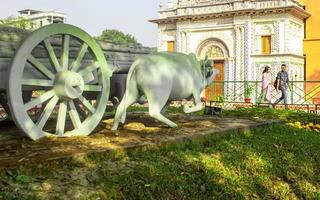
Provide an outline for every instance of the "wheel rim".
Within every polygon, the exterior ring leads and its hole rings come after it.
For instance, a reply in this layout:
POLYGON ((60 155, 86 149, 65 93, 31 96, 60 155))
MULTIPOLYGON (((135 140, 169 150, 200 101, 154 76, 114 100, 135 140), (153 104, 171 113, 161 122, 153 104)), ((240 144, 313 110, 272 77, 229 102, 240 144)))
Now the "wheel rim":
POLYGON ((27 136, 34 140, 38 139, 48 134, 62 136, 67 136, 88 135, 93 131, 100 121, 104 113, 108 98, 109 92, 109 82, 110 72, 105 59, 104 55, 99 46, 91 36, 82 30, 71 25, 63 24, 54 24, 42 28, 32 33, 19 48, 13 60, 9 75, 8 93, 9 103, 12 116, 18 127, 24 131, 27 136), (22 97, 23 93, 30 90, 42 92, 37 97, 28 101, 24 101, 22 97), (43 108, 37 117, 31 116, 30 112, 35 106, 43 108), (46 127, 49 119, 56 115, 56 119, 53 123, 55 128, 46 127), (41 53, 45 52, 47 56, 47 61, 36 55, 37 51, 41 53), (90 100, 96 101, 94 105, 90 100), (59 47, 57 41, 61 42, 59 47))

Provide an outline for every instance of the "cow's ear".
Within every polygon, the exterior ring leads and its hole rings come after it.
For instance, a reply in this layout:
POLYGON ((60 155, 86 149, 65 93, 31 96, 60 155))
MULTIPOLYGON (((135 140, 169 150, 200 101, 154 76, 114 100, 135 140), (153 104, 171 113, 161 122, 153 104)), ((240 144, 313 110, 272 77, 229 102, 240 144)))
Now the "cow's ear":
POLYGON ((210 60, 210 67, 213 67, 214 65, 214 61, 212 60, 210 60))
POLYGON ((205 61, 204 60, 200 60, 200 66, 203 67, 205 63, 205 61))
POLYGON ((204 61, 205 67, 211 67, 212 65, 212 60, 210 60, 209 61, 208 56, 206 56, 204 61))

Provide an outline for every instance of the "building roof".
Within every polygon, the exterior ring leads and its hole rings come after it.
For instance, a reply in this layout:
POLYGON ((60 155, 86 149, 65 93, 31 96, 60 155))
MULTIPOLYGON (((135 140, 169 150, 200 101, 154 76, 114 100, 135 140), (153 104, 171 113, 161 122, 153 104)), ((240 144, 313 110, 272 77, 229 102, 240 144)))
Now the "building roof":
POLYGON ((25 10, 17 11, 22 15, 42 15, 46 14, 55 15, 62 17, 66 17, 66 14, 64 13, 53 11, 42 11, 31 9, 23 9, 25 10))
POLYGON ((36 10, 30 9, 26 9, 18 11, 20 14, 28 14, 30 11, 30 14, 34 14, 43 13, 43 11, 36 10))

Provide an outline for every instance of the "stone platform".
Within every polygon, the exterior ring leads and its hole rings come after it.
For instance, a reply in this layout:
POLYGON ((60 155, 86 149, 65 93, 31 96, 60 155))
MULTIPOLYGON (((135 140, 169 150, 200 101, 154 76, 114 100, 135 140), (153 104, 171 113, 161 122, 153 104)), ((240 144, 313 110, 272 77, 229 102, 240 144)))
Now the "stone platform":
POLYGON ((91 136, 85 137, 62 138, 52 137, 45 138, 38 141, 31 141, 27 138, 21 136, 21 131, 15 127, 11 122, 4 122, 0 123, 0 168, 22 165, 44 161, 53 160, 81 155, 93 152, 105 152, 115 150, 145 146, 156 146, 191 138, 199 137, 210 134, 222 135, 231 130, 243 129, 266 125, 276 121, 266 121, 262 120, 256 121, 244 119, 240 119, 211 116, 192 116, 177 114, 169 115, 169 118, 178 124, 179 128, 173 129, 168 128, 163 124, 156 121, 144 113, 128 114, 127 124, 120 130, 116 132, 110 131, 113 119, 104 119, 91 136))

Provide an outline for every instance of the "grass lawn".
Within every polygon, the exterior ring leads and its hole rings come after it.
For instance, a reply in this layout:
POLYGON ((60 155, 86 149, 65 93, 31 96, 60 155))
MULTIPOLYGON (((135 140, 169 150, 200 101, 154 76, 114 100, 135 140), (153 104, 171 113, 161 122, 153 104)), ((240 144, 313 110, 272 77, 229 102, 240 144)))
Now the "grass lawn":
POLYGON ((213 135, 155 148, 143 148, 126 150, 109 153, 96 153, 85 156, 36 164, 32 166, 22 166, 12 169, 0 170, 0 198, 7 199, 320 199, 320 134, 318 133, 317 116, 304 113, 281 111, 275 111, 271 109, 240 109, 235 111, 226 111, 221 115, 234 117, 283 119, 284 123, 257 128, 241 132, 233 131, 223 136, 218 137, 213 135))

